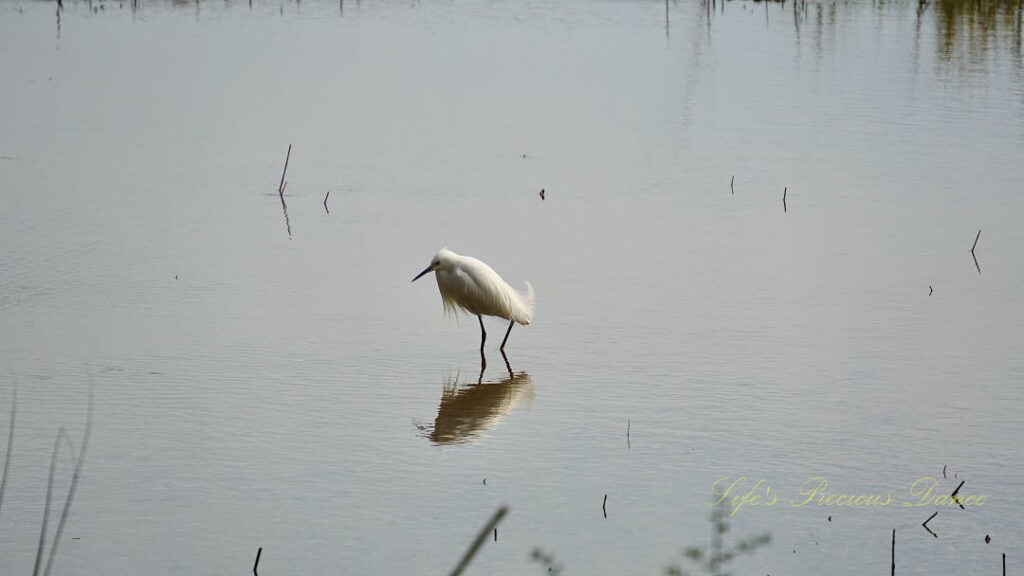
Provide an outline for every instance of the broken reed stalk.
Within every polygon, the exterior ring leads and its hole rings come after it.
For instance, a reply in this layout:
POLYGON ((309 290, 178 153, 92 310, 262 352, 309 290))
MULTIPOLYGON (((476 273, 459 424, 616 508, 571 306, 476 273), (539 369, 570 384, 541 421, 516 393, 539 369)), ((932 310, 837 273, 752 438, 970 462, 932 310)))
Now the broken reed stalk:
POLYGON ((892 534, 892 541, 891 564, 891 575, 894 576, 895 574, 895 541, 896 531, 897 530, 893 529, 892 534))
POLYGON ((285 179, 288 165, 290 158, 290 152, 293 145, 289 144, 283 171, 278 191, 286 223, 286 229, 290 240, 292 236, 290 225, 284 194, 287 184, 285 179))
POLYGON ((960 489, 963 485, 965 482, 966 481, 961 481, 961 482, 951 495, 951 496, 955 497, 958 493, 960 489))
POLYGON ((936 512, 932 514, 929 518, 922 523, 922 525, 929 533, 933 535, 933 537, 937 538, 937 534, 932 531, 927 525, 930 520, 937 516, 938 512, 936 510, 936 512))
POLYGON ((4 461, 2 476, 0 476, 0 512, 2 512, 2 505, 8 476, 9 464, 12 450, 15 425, 17 398, 17 381, 12 369, 11 373, 13 385, 12 400, 7 444, 4 461))
POLYGON ((484 542, 488 533, 495 529, 500 522, 508 512, 508 506, 502 506, 497 509, 486 526, 480 531, 475 539, 451 574, 451 576, 458 576, 463 573, 484 542))
POLYGON ((965 509, 963 505, 960 502, 957 496, 960 489, 966 481, 961 481, 961 482, 951 495, 951 497, 958 505, 961 509, 965 509))
POLYGON ((783 203, 784 207, 784 212, 785 212, 789 211, 787 209, 786 198, 788 190, 788 187, 784 187, 783 203))
POLYGON ((735 176, 733 174, 730 181, 730 186, 731 194, 734 194, 734 180, 735 176))
POLYGON ((329 215, 329 211, 327 203, 330 192, 331 191, 327 191, 323 203, 325 210, 329 215))
POLYGON ((981 269, 976 257, 975 250, 977 244, 981 234, 981 230, 979 229, 974 242, 971 249, 972 259, 973 259, 979 274, 981 274, 981 269))
POLYGON ((607 500, 607 494, 605 494, 604 497, 602 505, 602 509, 604 517, 607 518, 606 506, 607 500))
POLYGON ((289 160, 290 158, 290 153, 292 146, 290 143, 287 151, 286 160, 282 174, 281 180, 279 186, 279 194, 283 196, 284 190, 286 185, 285 178, 289 160))
POLYGON ((70 486, 56 531, 44 572, 44 576, 49 576, 69 513, 80 477, 91 432, 93 409, 93 388, 92 379, 90 374, 86 423, 81 446, 78 453, 70 486))
POLYGON ((262 551, 262 547, 259 547, 255 560, 253 567, 253 574, 257 576, 258 576, 257 570, 261 555, 262 551))

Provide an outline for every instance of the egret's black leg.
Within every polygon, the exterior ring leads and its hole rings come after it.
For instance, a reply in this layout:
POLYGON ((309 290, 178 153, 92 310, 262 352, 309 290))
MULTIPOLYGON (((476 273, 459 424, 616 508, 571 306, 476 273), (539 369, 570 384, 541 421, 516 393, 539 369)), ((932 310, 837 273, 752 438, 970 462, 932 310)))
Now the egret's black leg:
POLYGON ((515 322, 514 320, 511 320, 500 348, 501 351, 503 351, 508 338, 512 328, 515 322))
POLYGON ((481 355, 482 367, 486 367, 486 361, 484 353, 484 346, 486 339, 486 331, 483 324, 482 320, 482 316, 478 315, 478 320, 480 325, 482 337, 481 340, 480 353, 481 355))
POLYGON ((510 378, 514 378, 514 374, 511 366, 506 354, 505 354, 504 350, 500 350, 502 356, 505 362, 508 373, 510 378))

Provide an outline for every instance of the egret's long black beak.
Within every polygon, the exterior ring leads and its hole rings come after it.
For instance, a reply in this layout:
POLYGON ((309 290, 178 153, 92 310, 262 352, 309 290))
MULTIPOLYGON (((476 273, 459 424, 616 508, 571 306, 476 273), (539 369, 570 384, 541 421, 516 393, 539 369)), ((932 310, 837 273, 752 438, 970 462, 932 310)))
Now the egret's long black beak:
POLYGON ((429 266, 411 280, 414 282, 421 277, 434 270, 432 265, 430 266, 429 266))

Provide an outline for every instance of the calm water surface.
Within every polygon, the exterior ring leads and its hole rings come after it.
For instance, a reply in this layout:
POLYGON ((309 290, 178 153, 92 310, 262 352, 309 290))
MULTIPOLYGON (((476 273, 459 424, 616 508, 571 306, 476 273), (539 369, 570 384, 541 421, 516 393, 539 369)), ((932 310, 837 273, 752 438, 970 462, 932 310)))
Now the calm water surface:
MULTIPOLYGON (((61 425, 81 442, 89 371, 95 386, 95 424, 83 475, 53 572, 61 574, 246 574, 261 545, 260 574, 446 574, 497 506, 511 511, 473 563, 473 574, 546 574, 528 555, 541 546, 572 574, 659 574, 689 546, 707 546, 712 485, 724 476, 771 494, 736 511, 726 541, 770 531, 772 543, 729 565, 738 574, 863 574, 889 571, 891 529, 896 528, 899 574, 997 574, 1005 552, 1011 567, 1024 561, 1024 416, 1024 194, 1024 77, 1020 3, 956 4, 808 2, 795 7, 734 2, 711 13, 696 2, 540 2, 152 3, 66 2, 59 21, 52 2, 0 3, 0 348, 0 446, 5 445, 13 371, 19 385, 17 425, 0 525, 0 574, 29 574, 34 562, 53 438, 61 425), (510 334, 510 379, 496 350, 504 324, 491 319, 488 370, 480 375, 475 318, 446 323, 433 281, 408 282, 442 246, 486 260, 516 287, 528 279, 539 293, 535 322, 510 334), (798 505, 805 482, 825 478, 829 494, 890 494, 889 506, 798 505), (936 478, 935 494, 987 495, 982 507, 916 506, 909 487, 921 477, 936 478), (288 144, 287 227, 277 189, 288 144)), ((58 459, 57 494, 67 489, 72 457, 58 459)))

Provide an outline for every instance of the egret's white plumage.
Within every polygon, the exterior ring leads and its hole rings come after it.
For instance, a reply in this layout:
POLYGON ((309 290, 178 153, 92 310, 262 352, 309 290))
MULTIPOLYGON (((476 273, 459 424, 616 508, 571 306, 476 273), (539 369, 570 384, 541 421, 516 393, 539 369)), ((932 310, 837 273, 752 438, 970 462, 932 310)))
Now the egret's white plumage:
MULTIPOLYGON (((514 322, 527 326, 532 321, 535 305, 535 293, 530 283, 526 281, 526 291, 522 292, 513 288, 506 282, 487 264, 475 258, 458 254, 443 247, 432 259, 430 265, 413 279, 414 281, 430 272, 434 272, 446 313, 453 314, 461 310, 479 317, 484 315, 500 317, 510 321, 509 332, 514 322)), ((481 319, 481 328, 484 341, 486 336, 481 319)))

